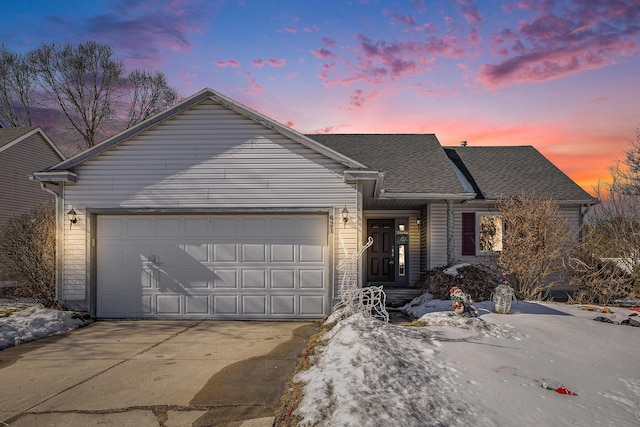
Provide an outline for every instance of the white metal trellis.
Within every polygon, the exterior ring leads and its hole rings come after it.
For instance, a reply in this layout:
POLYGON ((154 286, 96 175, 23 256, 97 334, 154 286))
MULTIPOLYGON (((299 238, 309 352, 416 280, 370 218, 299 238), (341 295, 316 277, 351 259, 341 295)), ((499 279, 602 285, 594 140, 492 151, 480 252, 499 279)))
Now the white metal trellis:
POLYGON ((349 254, 344 243, 343 236, 340 235, 341 246, 344 253, 344 257, 339 263, 337 267, 338 271, 342 272, 342 276, 339 289, 340 295, 340 300, 333 308, 333 313, 341 309, 345 317, 358 313, 362 313, 366 317, 374 317, 385 322, 389 322, 389 315, 386 309, 386 295, 382 286, 374 286, 363 288, 358 288, 357 279, 358 261, 364 253, 373 243, 373 239, 370 235, 367 240, 366 244, 352 254, 349 254))

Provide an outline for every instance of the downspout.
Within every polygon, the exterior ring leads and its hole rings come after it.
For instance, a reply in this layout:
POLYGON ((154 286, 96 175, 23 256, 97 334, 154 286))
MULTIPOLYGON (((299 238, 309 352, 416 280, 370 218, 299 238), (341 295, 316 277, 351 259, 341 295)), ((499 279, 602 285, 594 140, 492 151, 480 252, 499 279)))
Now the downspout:
POLYGON ((447 210, 447 264, 450 265, 454 264, 455 258, 454 232, 454 217, 453 202, 450 200, 446 200, 447 210))
MULTIPOLYGON (((46 192, 54 196, 55 201, 56 221, 56 255, 55 259, 56 271, 55 277, 56 295, 56 301, 61 302, 62 292, 61 286, 62 282, 61 275, 62 277, 62 256, 63 246, 61 243, 61 230, 63 225, 61 219, 64 216, 59 212, 62 212, 61 204, 62 200, 61 195, 57 192, 47 187, 45 182, 40 182, 41 189, 46 192)), ((63 191, 60 187, 58 191, 63 191)))

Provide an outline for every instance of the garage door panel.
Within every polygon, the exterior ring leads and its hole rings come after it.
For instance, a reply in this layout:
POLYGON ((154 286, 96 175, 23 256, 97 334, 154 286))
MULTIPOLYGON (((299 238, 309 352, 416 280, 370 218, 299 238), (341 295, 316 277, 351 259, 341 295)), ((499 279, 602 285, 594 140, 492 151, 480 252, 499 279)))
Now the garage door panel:
POLYGON ((295 301, 296 297, 293 295, 272 295, 270 298, 271 309, 271 313, 275 315, 280 315, 295 316, 295 301))
POLYGON ((185 253, 196 261, 200 263, 204 263, 209 262, 209 245, 205 243, 188 243, 183 245, 180 245, 180 249, 184 251, 185 253))
POLYGON ((155 222, 155 231, 154 236, 164 238, 175 238, 181 236, 181 226, 182 222, 176 218, 158 218, 155 222))
POLYGON ((242 252, 242 262, 266 262, 267 258, 266 253, 266 248, 264 244, 243 244, 241 248, 242 252))
POLYGON ((177 315, 181 314, 180 306, 180 302, 181 298, 180 295, 156 295, 156 311, 158 315, 177 315))
POLYGON ((263 215, 149 215, 131 216, 97 215, 97 260, 96 313, 98 317, 156 317, 291 318, 300 317, 315 318, 324 316, 329 292, 329 263, 326 215, 267 214, 263 215))
POLYGON ((326 262, 325 253, 325 247, 321 245, 300 245, 300 263, 322 263, 326 262))
POLYGON ((218 217, 212 219, 211 224, 211 237, 218 238, 235 238, 238 234, 238 218, 222 218, 218 217))
POLYGON ((238 270, 234 269, 215 269, 213 273, 214 281, 214 288, 225 289, 238 289, 238 270))
POLYGON ((188 218, 184 219, 184 236, 188 238, 201 238, 204 236, 209 236, 210 232, 209 228, 211 220, 207 217, 202 218, 188 218))
POLYGON ((324 314, 324 309, 325 301, 324 296, 309 296, 301 295, 300 298, 300 315, 307 316, 320 316, 324 314))
POLYGON ((282 244, 275 244, 271 246, 271 263, 277 263, 279 262, 284 263, 290 263, 295 261, 296 245, 290 244, 286 245, 282 244))
POLYGON ((295 287, 296 269, 292 268, 290 269, 285 269, 271 270, 271 275, 270 279, 272 289, 294 289, 295 287))
POLYGON ((238 262, 238 258, 237 253, 238 249, 238 245, 234 243, 229 244, 213 244, 213 263, 226 262, 238 262))
POLYGON ((129 218, 126 223, 126 233, 128 237, 144 237, 148 238, 152 237, 152 224, 151 219, 145 218, 129 218))
POLYGON ((300 289, 321 289, 324 287, 325 279, 325 270, 302 270, 300 273, 300 289))
POLYGON ((210 302, 210 296, 187 296, 185 299, 185 313, 188 315, 200 315, 205 316, 209 314, 210 310, 209 306, 210 302))
POLYGON ((239 299, 237 295, 213 295, 214 300, 213 315, 229 315, 238 316, 240 313, 238 305, 238 299, 239 299))
POLYGON ((262 269, 258 270, 245 269, 247 270, 242 270, 242 282, 241 287, 247 289, 255 289, 257 288, 262 289, 266 289, 267 285, 266 279, 267 275, 265 270, 262 269))
POLYGON ((242 313, 248 315, 254 315, 267 316, 267 295, 242 295, 242 313))

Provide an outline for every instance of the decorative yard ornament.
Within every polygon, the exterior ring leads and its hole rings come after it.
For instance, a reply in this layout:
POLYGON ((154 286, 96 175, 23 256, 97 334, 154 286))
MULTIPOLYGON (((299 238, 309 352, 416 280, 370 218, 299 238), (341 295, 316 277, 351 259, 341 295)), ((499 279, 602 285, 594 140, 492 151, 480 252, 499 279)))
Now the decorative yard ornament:
POLYGON ((498 280, 499 284, 494 290, 491 296, 494 306, 494 312, 504 314, 509 314, 511 306, 511 301, 515 299, 515 292, 513 288, 509 284, 508 276, 503 273, 498 280))
POLYGON ((357 271, 358 261, 366 250, 373 244, 373 238, 369 236, 366 244, 353 254, 349 254, 344 243, 342 235, 339 236, 345 257, 338 264, 337 269, 342 272, 342 276, 339 288, 340 296, 340 300, 333 308, 334 313, 341 309, 343 316, 347 317, 357 313, 361 313, 366 317, 374 317, 385 322, 389 322, 389 315, 386 309, 386 295, 382 286, 371 286, 363 288, 359 288, 357 282, 357 271))
POLYGON ((461 315, 466 317, 473 316, 477 316, 479 311, 473 306, 473 301, 468 294, 465 294, 462 290, 455 286, 450 289, 450 297, 452 301, 452 306, 457 315, 461 315))

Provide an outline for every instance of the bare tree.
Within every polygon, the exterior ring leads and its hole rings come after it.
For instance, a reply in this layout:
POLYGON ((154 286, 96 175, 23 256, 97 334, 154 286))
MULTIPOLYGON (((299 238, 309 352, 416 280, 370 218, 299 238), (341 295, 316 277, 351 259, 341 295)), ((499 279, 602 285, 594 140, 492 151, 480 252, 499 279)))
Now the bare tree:
POLYGON ((637 128, 635 141, 630 141, 630 146, 624 153, 624 159, 615 163, 610 169, 611 181, 599 184, 595 191, 601 203, 591 208, 585 228, 585 236, 582 243, 575 248, 569 261, 571 272, 570 283, 576 286, 578 291, 574 298, 576 302, 608 304, 618 299, 640 295, 640 128, 637 128))
POLYGON ((610 169, 612 182, 608 184, 606 189, 609 193, 632 196, 640 196, 640 126, 635 130, 635 140, 629 141, 629 147, 624 153, 624 159, 616 162, 610 169))
POLYGON ((178 98, 178 91, 169 86, 163 73, 134 70, 129 74, 128 79, 133 89, 129 91, 130 97, 128 116, 127 128, 133 126, 162 111, 175 103, 178 98))
POLYGON ((512 276, 515 280, 518 294, 521 299, 541 299, 547 296, 548 291, 553 285, 553 275, 563 270, 563 257, 571 242, 571 233, 566 219, 559 215, 559 207, 556 202, 549 198, 538 197, 533 194, 523 193, 500 201, 498 205, 505 229, 503 247, 498 260, 499 266, 512 276))
POLYGON ((114 118, 114 96, 120 86, 124 69, 122 62, 113 58, 110 46, 89 41, 75 47, 69 44, 62 46, 52 44, 44 44, 33 52, 39 74, 41 86, 52 105, 59 107, 72 126, 82 137, 86 148, 95 145, 99 130, 105 122, 114 118))
POLYGON ((31 109, 31 105, 36 86, 37 74, 30 54, 24 55, 8 51, 3 44, 0 48, 0 118, 13 126, 32 126, 31 109))

